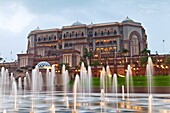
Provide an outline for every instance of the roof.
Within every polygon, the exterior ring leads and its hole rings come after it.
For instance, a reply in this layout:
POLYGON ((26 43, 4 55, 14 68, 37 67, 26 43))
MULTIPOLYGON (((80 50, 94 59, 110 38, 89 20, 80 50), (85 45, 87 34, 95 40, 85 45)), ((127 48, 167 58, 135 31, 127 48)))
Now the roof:
POLYGON ((44 61, 42 61, 37 64, 38 68, 42 69, 43 68, 50 68, 51 66, 48 62, 44 61))

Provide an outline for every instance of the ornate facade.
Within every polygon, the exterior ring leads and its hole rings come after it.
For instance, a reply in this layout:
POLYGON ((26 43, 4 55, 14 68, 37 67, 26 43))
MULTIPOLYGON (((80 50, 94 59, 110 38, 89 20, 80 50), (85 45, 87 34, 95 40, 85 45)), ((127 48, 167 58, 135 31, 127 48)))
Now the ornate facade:
POLYGON ((64 26, 60 29, 58 28, 52 29, 48 29, 40 30, 39 28, 33 31, 28 34, 28 40, 27 53, 23 54, 18 54, 18 61, 19 67, 35 66, 41 61, 46 61, 52 64, 67 63, 73 68, 79 64, 80 60, 83 56, 85 48, 94 52, 95 57, 102 58, 106 57, 109 58, 117 57, 121 57, 123 49, 128 50, 127 56, 139 56, 141 51, 145 48, 147 48, 147 38, 144 27, 140 23, 132 20, 127 17, 126 19, 121 22, 117 22, 103 23, 95 24, 91 23, 90 25, 83 24, 78 21, 69 26, 64 26))

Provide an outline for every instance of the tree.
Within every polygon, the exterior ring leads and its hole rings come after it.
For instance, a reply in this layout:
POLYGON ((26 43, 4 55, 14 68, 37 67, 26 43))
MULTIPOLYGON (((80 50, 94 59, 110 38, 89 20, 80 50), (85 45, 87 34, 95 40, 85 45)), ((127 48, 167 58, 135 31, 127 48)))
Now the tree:
POLYGON ((92 64, 92 66, 96 67, 101 65, 101 62, 99 61, 94 61, 92 64))
MULTIPOLYGON (((140 63, 140 65, 145 66, 147 65, 148 61, 148 56, 144 56, 142 57, 141 57, 139 61, 140 63)), ((156 59, 151 57, 153 63, 155 64, 156 63, 156 59)))
POLYGON ((127 53, 130 51, 124 48, 122 50, 122 54, 125 56, 127 56, 127 53))
POLYGON ((170 65, 170 56, 167 56, 165 59, 164 64, 166 65, 170 65))
POLYGON ((0 61, 4 60, 2 59, 4 58, 0 57, 0 61))
POLYGON ((65 69, 69 71, 70 69, 70 67, 68 63, 60 63, 58 66, 59 71, 60 69, 60 74, 62 70, 62 66, 65 65, 65 69))
POLYGON ((93 62, 92 65, 93 67, 94 65, 94 72, 97 73, 97 66, 101 66, 101 62, 97 60, 93 62))
POLYGON ((93 52, 92 51, 88 51, 87 47, 86 49, 85 47, 84 56, 83 54, 84 59, 87 59, 85 60, 89 59, 89 62, 91 66, 91 60, 93 57, 93 52))
POLYGON ((79 62, 79 64, 80 68, 83 61, 84 62, 84 66, 86 67, 87 70, 88 65, 86 61, 82 60, 79 62))
POLYGON ((151 54, 151 51, 149 49, 145 48, 140 52, 142 55, 143 55, 147 56, 151 54))

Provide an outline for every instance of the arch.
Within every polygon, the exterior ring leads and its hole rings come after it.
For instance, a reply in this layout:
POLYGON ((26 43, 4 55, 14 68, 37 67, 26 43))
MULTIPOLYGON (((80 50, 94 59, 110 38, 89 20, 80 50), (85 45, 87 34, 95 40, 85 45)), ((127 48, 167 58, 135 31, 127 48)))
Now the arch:
POLYGON ((94 35, 97 36, 97 32, 95 31, 94 35))
POLYGON ((93 37, 93 35, 92 31, 89 31, 89 37, 93 37))
POLYGON ((84 36, 84 33, 82 31, 82 36, 84 36))
POLYGON ((110 35, 110 31, 108 29, 107 35, 110 35))
POLYGON ((129 36, 129 40, 131 40, 132 36, 135 35, 138 37, 139 41, 141 41, 141 34, 140 36, 139 32, 135 31, 132 31, 129 36))
POLYGON ((66 37, 64 33, 63 37, 65 38, 66 37))
POLYGON ((115 36, 117 33, 117 31, 115 29, 114 32, 115 36))
POLYGON ((129 44, 130 42, 129 46, 130 45, 131 54, 134 55, 139 55, 141 48, 140 47, 141 37, 139 33, 139 32, 136 31, 132 31, 129 36, 129 42, 130 40, 129 44))
POLYGON ((115 39, 113 42, 114 45, 117 45, 117 41, 115 39))

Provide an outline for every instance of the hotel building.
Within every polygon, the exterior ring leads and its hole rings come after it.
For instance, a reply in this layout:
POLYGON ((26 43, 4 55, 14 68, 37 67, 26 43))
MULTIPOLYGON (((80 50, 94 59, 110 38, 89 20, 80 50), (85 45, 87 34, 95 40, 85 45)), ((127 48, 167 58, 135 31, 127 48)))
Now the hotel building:
POLYGON ((126 55, 128 59, 136 56, 140 56, 140 52, 147 47, 147 36, 144 27, 138 22, 136 22, 127 17, 126 19, 121 22, 113 22, 92 24, 83 24, 78 21, 68 26, 64 26, 60 29, 61 28, 45 29, 41 29, 37 28, 36 30, 31 31, 28 35, 27 53, 22 54, 18 54, 18 65, 21 69, 21 67, 33 67, 39 63, 39 62, 44 61, 48 62, 50 65, 54 64, 57 66, 61 63, 68 63, 72 70, 77 66, 78 66, 80 61, 83 57, 84 52, 86 47, 89 51, 93 51, 94 56, 91 61, 100 60, 104 64, 106 58, 108 59, 108 63, 111 67, 115 67, 115 61, 119 63, 119 58, 123 58, 125 56, 122 54, 124 49, 128 51, 126 55))

